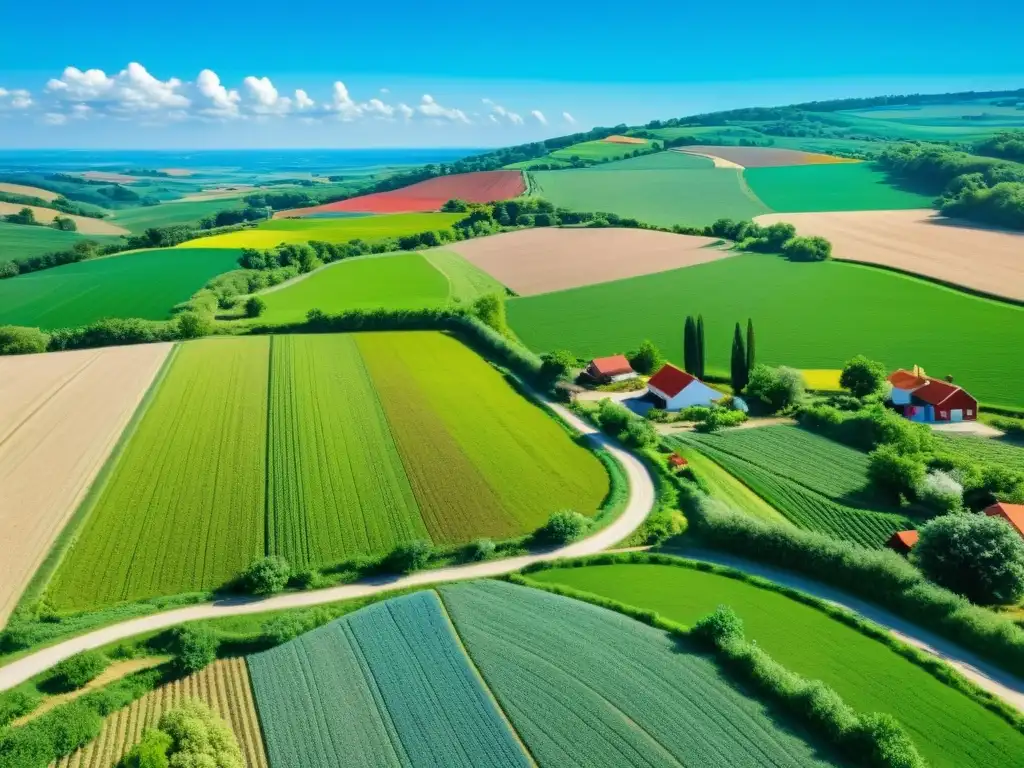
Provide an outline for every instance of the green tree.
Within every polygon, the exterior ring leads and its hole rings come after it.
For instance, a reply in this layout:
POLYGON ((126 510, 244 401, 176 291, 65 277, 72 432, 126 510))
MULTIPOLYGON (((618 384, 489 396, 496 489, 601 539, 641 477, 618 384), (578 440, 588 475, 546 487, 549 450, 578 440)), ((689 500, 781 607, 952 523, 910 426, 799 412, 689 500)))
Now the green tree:
POLYGON ((953 514, 935 518, 920 529, 920 538, 912 553, 912 559, 930 579, 978 604, 987 605, 1005 605, 1018 603, 1024 595, 1024 541, 1012 527, 1001 519, 980 514, 953 514))
POLYGON ((186 311, 180 313, 177 317, 178 334, 181 339, 190 339, 199 338, 207 335, 213 331, 213 321, 209 316, 193 311, 186 311))
POLYGON ((629 353, 627 358, 632 368, 637 372, 641 374, 648 375, 653 374, 663 363, 663 358, 660 352, 654 344, 649 340, 644 340, 640 345, 638 349, 629 353))
POLYGON ((141 741, 133 747, 118 765, 118 768, 169 768, 170 764, 168 754, 174 741, 168 734, 160 730, 151 728, 144 731, 141 741))
POLYGON ((735 326, 731 354, 731 382, 734 393, 739 393, 744 389, 749 379, 749 372, 747 368, 747 357, 740 325, 738 321, 735 326))
POLYGON ((550 515, 546 524, 538 530, 536 536, 539 541, 552 544, 565 544, 576 540, 583 536, 589 529, 591 525, 591 521, 580 513, 572 510, 561 510, 550 515))
POLYGON ((869 454, 868 475, 874 485, 889 496, 893 502, 899 502, 902 497, 911 500, 915 499, 917 489, 925 479, 926 469, 924 462, 914 454, 908 454, 893 444, 883 444, 869 454))
POLYGON ((81 688, 94 679, 108 667, 110 660, 101 652, 97 650, 87 650, 70 657, 56 665, 53 669, 48 684, 55 692, 66 692, 76 690, 81 688))
POLYGON ((459 199, 452 199, 443 204, 441 211, 452 213, 459 212, 464 212, 468 211, 469 207, 468 203, 466 201, 459 199))
POLYGON ((396 547, 389 556, 388 563, 391 570, 400 573, 410 573, 426 568, 429 564, 432 550, 429 542, 424 540, 415 540, 396 547))
POLYGON ((267 595, 276 593, 281 591, 286 587, 291 575, 291 569, 288 563, 282 556, 267 556, 256 561, 246 568, 240 579, 241 586, 248 593, 258 595, 267 595))
POLYGON ((55 217, 51 224, 54 229, 73 232, 77 231, 77 226, 74 220, 68 217, 56 216, 55 217))
POLYGON ((692 316, 687 316, 684 328, 684 369, 691 374, 696 375, 698 365, 697 354, 697 333, 696 324, 692 316))
POLYGON ((571 352, 564 350, 558 350, 542 355, 542 363, 540 371, 540 377, 547 381, 554 381, 568 375, 576 366, 576 358, 571 352))
POLYGON ((792 261, 806 262, 823 261, 831 259, 832 249, 831 241, 819 236, 810 237, 794 237, 785 243, 782 249, 783 254, 792 261))
POLYGON ((507 335, 508 331, 505 303, 503 298, 495 292, 478 298, 472 305, 474 314, 484 323, 502 335, 507 335))
POLYGON ((864 397, 879 391, 886 380, 886 370, 883 364, 869 359, 863 355, 857 355, 844 365, 840 378, 840 385, 856 397, 864 397))
POLYGON ((157 727, 171 738, 170 763, 175 768, 243 768, 245 764, 240 747, 230 727, 203 702, 194 699, 187 700, 176 708, 167 712, 160 719, 157 727))
POLYGON ((756 363, 755 346, 755 339, 754 328, 752 323, 752 319, 748 319, 747 327, 746 350, 746 366, 749 379, 749 374, 753 369, 756 363))
POLYGON ((27 354, 46 352, 50 337, 39 329, 6 325, 0 327, 0 355, 27 354))
POLYGON ((174 658, 173 665, 180 674, 188 674, 201 670, 214 661, 219 644, 219 640, 208 627, 200 625, 191 625, 187 624, 176 629, 172 634, 169 649, 174 658))
POLYGON ((247 317, 251 318, 255 318, 261 315, 265 311, 266 305, 265 300, 258 296, 252 296, 245 302, 245 312, 247 317))
POLYGON ((705 375, 706 349, 704 327, 704 323, 702 315, 698 315, 696 322, 697 344, 697 365, 698 371, 694 374, 698 379, 703 379, 705 375))

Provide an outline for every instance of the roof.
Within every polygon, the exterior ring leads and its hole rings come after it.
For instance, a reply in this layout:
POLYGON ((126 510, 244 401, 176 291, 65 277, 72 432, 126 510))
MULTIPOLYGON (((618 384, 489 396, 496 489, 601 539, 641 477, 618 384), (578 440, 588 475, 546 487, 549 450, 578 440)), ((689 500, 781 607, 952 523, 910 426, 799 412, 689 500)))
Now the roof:
POLYGON ((1024 505, 997 502, 984 510, 987 515, 994 517, 999 517, 1007 521, 1011 526, 1015 528, 1020 535, 1024 537, 1024 505))
POLYGON ((669 461, 673 466, 680 467, 688 465, 688 460, 680 456, 676 453, 674 453, 669 456, 669 461))
POLYGON ((928 381, 926 377, 916 375, 903 369, 899 369, 888 377, 888 381, 897 389, 912 391, 924 386, 928 381))
POLYGON ((671 364, 665 364, 648 382, 649 387, 653 387, 671 399, 693 382, 699 379, 671 364))
POLYGON ((888 381, 897 389, 912 392, 915 397, 933 406, 939 406, 959 391, 963 391, 961 387, 943 380, 923 375, 918 375, 900 368, 888 377, 888 381))
POLYGON ((591 364, 597 374, 605 376, 610 376, 633 372, 632 367, 624 355, 615 355, 607 357, 592 359, 591 364))
POLYGON ((889 542, 890 545, 898 543, 910 550, 919 540, 919 534, 917 530, 906 530, 894 533, 889 542))

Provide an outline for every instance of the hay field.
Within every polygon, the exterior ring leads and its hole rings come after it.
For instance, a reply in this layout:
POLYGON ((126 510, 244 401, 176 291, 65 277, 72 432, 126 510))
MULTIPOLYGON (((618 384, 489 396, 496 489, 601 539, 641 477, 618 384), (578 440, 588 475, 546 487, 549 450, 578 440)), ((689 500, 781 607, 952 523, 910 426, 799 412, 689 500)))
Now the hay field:
POLYGON ((708 145, 690 145, 676 148, 678 152, 713 158, 720 158, 741 168, 756 168, 824 164, 858 163, 862 161, 823 154, 769 147, 720 146, 708 145))
POLYGON ((50 202, 61 196, 58 193, 36 187, 14 183, 0 182, 0 192, 35 197, 50 202))
POLYGON ((766 225, 781 221, 795 225, 800 235, 822 235, 833 243, 833 258, 869 263, 897 269, 988 294, 1020 301, 1024 300, 1024 234, 985 228, 944 218, 932 210, 879 211, 772 214, 757 217, 756 222, 766 225))
POLYGON ((48 225, 58 216, 70 219, 75 222, 79 233, 87 235, 91 234, 100 235, 124 235, 129 234, 128 230, 111 223, 107 220, 68 214, 53 209, 6 202, 0 202, 0 216, 19 213, 23 208, 29 208, 33 213, 37 222, 48 225))
POLYGON ((93 741, 57 762, 52 768, 108 768, 116 763, 139 741, 145 728, 155 727, 163 713, 181 704, 185 699, 194 698, 204 702, 227 722, 241 745, 245 768, 267 768, 268 764, 245 661, 241 658, 220 659, 191 676, 171 682, 147 694, 130 705, 108 716, 100 733, 93 741))
POLYGON ((650 230, 626 229, 579 229, 535 228, 453 243, 445 247, 459 254, 523 297, 700 264, 728 257, 729 251, 711 247, 717 241, 712 238, 685 236, 650 230))
POLYGON ((4 624, 22 592, 97 475, 171 349, 170 343, 0 358, 0 500, 0 568, 0 627, 4 624))
POLYGON ((876 170, 869 163, 843 163, 747 169, 742 174, 752 190, 768 208, 775 212, 888 210, 929 208, 934 200, 934 196, 921 194, 896 187, 888 183, 886 174, 876 170))

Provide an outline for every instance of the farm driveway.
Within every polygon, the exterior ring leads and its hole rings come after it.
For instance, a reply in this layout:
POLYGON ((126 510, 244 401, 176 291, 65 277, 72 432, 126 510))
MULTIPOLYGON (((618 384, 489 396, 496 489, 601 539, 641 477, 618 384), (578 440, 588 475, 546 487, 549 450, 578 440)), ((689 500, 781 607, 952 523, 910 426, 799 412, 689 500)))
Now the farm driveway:
POLYGON ((548 402, 547 406, 576 429, 607 450, 621 463, 627 475, 630 495, 623 513, 609 525, 590 537, 547 552, 500 560, 419 572, 401 577, 384 577, 321 590, 283 595, 264 599, 234 598, 169 611, 119 623, 73 638, 31 654, 0 668, 0 691, 9 689, 79 652, 95 648, 142 633, 159 630, 190 621, 310 606, 443 582, 493 577, 516 571, 534 562, 595 554, 613 547, 640 526, 654 505, 655 493, 651 477, 642 463, 560 405, 548 402))

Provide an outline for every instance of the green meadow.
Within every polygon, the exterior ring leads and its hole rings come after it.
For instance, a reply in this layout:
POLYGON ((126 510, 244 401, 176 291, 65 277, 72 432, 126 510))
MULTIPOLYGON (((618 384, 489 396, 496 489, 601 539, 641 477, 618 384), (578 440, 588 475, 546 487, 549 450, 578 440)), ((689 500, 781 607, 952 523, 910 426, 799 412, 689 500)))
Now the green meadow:
POLYGON ((931 208, 935 196, 920 194, 895 187, 887 182, 886 174, 875 170, 867 163, 838 163, 746 169, 743 173, 749 186, 765 205, 777 212, 880 210, 931 208))
POLYGON ((636 144, 609 142, 601 140, 595 140, 580 143, 551 152, 550 157, 562 160, 569 160, 574 157, 578 157, 584 160, 594 160, 619 159, 639 149, 646 149, 650 147, 650 141, 645 141, 641 144, 636 144))
POLYGON ((132 232, 138 234, 149 228, 155 228, 186 224, 196 224, 204 217, 214 215, 221 211, 242 207, 241 199, 236 198, 182 202, 167 202, 154 206, 144 206, 119 210, 112 219, 113 222, 128 229, 132 232))
POLYGON ((20 225, 0 222, 0 263, 57 251, 68 250, 78 241, 89 240, 103 244, 121 242, 120 236, 102 235, 85 235, 75 232, 65 232, 48 227, 20 225))

